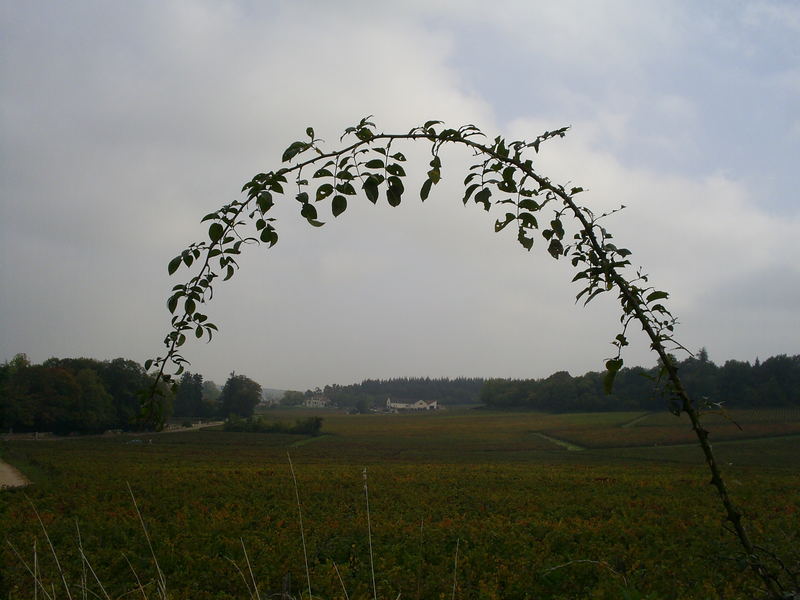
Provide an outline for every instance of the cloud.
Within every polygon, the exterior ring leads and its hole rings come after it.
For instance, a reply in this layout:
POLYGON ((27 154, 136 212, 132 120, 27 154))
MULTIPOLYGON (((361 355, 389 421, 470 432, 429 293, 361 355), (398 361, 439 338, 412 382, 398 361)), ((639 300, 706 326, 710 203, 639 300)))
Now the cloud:
MULTIPOLYGON (((8 6, 3 18, 2 160, 0 164, 2 287, 2 357, 24 350, 36 361, 51 355, 129 356, 143 361, 157 352, 169 320, 163 302, 175 280, 166 277, 166 264, 185 244, 206 234, 199 217, 238 197, 239 186, 256 172, 275 168, 282 149, 311 126, 334 147, 343 128, 371 113, 382 128, 405 130, 431 117, 529 137, 564 124, 575 126, 567 140, 549 143, 538 164, 556 180, 572 180, 590 190, 584 197, 598 209, 629 205, 609 225, 672 296, 694 344, 713 345, 723 334, 704 325, 729 318, 761 330, 760 355, 769 355, 768 334, 794 330, 776 323, 761 327, 756 299, 735 301, 749 285, 778 290, 777 273, 792 273, 790 256, 797 256, 797 212, 789 208, 778 217, 762 207, 769 196, 754 181, 777 186, 798 138, 788 134, 778 155, 750 132, 774 125, 770 119, 755 125, 741 114, 764 103, 741 93, 741 107, 727 108, 726 76, 738 73, 737 90, 758 89, 757 64, 734 65, 719 45, 734 18, 715 28, 682 5, 614 2, 593 4, 511 3, 505 11, 481 2, 387 5, 292 3, 144 2, 134 6, 85 1, 44 9, 32 2, 8 6), (725 134, 717 139, 707 122, 718 121, 725 134), (696 35, 706 25, 716 38, 696 35), (760 155, 768 166, 749 167, 760 155), (731 162, 732 151, 746 158, 731 162)), ((474 206, 462 207, 460 184, 469 154, 447 154, 442 182, 423 207, 415 199, 427 159, 425 149, 411 150, 408 200, 397 210, 356 200, 344 215, 315 232, 299 219, 291 193, 276 210, 280 243, 272 250, 250 249, 235 280, 219 287, 208 311, 223 329, 212 344, 186 348, 194 369, 220 381, 234 368, 272 387, 301 387, 400 375, 543 376, 564 367, 576 372, 599 367, 616 330, 614 302, 600 299, 585 310, 575 306, 568 264, 522 250, 511 236, 492 233, 493 219, 474 206)), ((793 77, 782 62, 771 72, 773 97, 788 107, 793 77)), ((634 348, 630 360, 652 363, 646 349, 634 348)), ((741 347, 727 328, 720 348, 741 347)))

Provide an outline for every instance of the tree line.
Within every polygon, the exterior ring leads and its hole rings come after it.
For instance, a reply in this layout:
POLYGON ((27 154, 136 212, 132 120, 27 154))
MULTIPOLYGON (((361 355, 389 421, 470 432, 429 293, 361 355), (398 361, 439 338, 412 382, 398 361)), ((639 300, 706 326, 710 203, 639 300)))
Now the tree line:
MULTIPOLYGON (((111 429, 135 429, 141 427, 140 412, 141 394, 153 381, 138 362, 121 358, 103 361, 87 358, 51 358, 40 364, 32 364, 24 354, 18 354, 11 360, 0 365, 0 422, 4 431, 45 431, 59 434, 76 433, 96 433, 111 429)), ((162 385, 160 398, 168 414, 172 396, 169 386, 162 385)))
MULTIPOLYGON (((103 361, 87 358, 50 358, 37 366, 21 354, 0 365, 0 425, 4 431, 51 431, 58 434, 77 433, 96 433, 111 429, 133 430, 143 428, 140 409, 141 392, 152 385, 152 379, 138 362, 122 358, 103 361)), ((442 405, 471 404, 481 403, 490 408, 541 410, 555 412, 581 412, 627 410, 664 410, 664 398, 658 394, 658 368, 621 368, 616 377, 613 394, 605 394, 603 373, 591 372, 575 377, 563 370, 541 379, 419 378, 368 379, 353 385, 328 385, 321 389, 286 393, 284 404, 300 403, 307 396, 323 393, 334 405, 367 411, 371 406, 382 406, 386 399, 438 401, 442 405)), ((711 361, 705 349, 678 363, 682 378, 692 397, 737 408, 800 406, 800 356, 779 355, 752 363, 730 359, 720 366, 711 361)), ((250 418, 262 397, 262 387, 249 377, 232 372, 222 388, 198 373, 184 372, 174 387, 163 385, 161 400, 164 415, 179 418, 250 418)))
POLYGON ((473 378, 461 377, 455 378, 403 377, 387 379, 367 379, 350 385, 328 384, 322 390, 306 391, 307 395, 321 393, 338 406, 349 407, 383 405, 388 397, 398 401, 408 399, 430 401, 438 401, 440 405, 477 404, 484 378, 473 378))
MULTIPOLYGON (((605 394, 603 373, 591 372, 575 377, 563 370, 542 379, 490 379, 485 382, 480 393, 480 401, 488 407, 501 408, 519 408, 557 412, 582 412, 628 410, 663 410, 666 402, 659 392, 659 368, 632 367, 621 369, 616 376, 612 395, 605 394)), ((743 408, 800 406, 800 355, 788 356, 784 354, 768 358, 762 362, 758 359, 752 364, 746 361, 729 360, 720 366, 709 360, 707 351, 703 349, 697 354, 677 363, 681 377, 691 397, 712 403, 722 403, 729 408, 743 408)))
MULTIPOLYGON (((73 433, 100 433, 110 429, 137 430, 148 427, 141 415, 141 397, 153 383, 153 379, 138 362, 123 358, 102 361, 90 358, 50 358, 40 364, 32 364, 24 354, 20 354, 0 365, 0 425, 3 431, 28 432, 51 432, 61 435, 73 433)), ((226 418, 232 415, 243 418, 251 417, 261 398, 261 386, 246 376, 232 373, 221 390, 212 380, 205 380, 201 374, 185 372, 175 385, 160 384, 159 388, 162 413, 166 418, 226 418)))

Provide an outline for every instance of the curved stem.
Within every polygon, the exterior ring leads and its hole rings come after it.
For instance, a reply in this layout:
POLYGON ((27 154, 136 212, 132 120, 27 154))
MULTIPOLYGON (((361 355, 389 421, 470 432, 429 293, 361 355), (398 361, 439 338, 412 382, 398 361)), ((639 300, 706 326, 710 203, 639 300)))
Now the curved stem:
MULTIPOLYGON (((332 158, 337 166, 334 184, 338 175, 338 158, 381 140, 388 141, 384 162, 384 181, 386 181, 389 149, 394 140, 425 140, 432 143, 435 156, 443 144, 450 142, 467 147, 486 159, 482 173, 482 187, 487 165, 492 160, 513 167, 525 177, 531 178, 547 196, 540 209, 551 199, 558 198, 580 224, 580 244, 587 244, 591 251, 583 260, 600 271, 604 277, 594 276, 592 284, 605 282, 610 290, 612 285, 618 289, 626 328, 631 319, 637 319, 650 341, 652 350, 658 355, 669 380, 672 394, 679 402, 680 410, 687 414, 699 443, 726 516, 748 558, 749 565, 766 586, 772 596, 779 599, 781 592, 777 578, 762 564, 742 522, 742 514, 732 501, 708 437, 710 433, 702 426, 700 413, 690 398, 678 374, 677 364, 664 345, 665 340, 677 344, 670 334, 663 334, 664 322, 659 322, 643 297, 643 291, 633 283, 641 278, 629 280, 616 268, 627 263, 614 262, 605 244, 606 232, 596 224, 596 220, 589 212, 577 205, 570 193, 535 172, 530 160, 521 161, 521 150, 532 146, 538 151, 538 143, 555 135, 563 135, 563 130, 544 134, 532 144, 519 143, 512 157, 498 139, 492 148, 469 139, 475 129, 448 130, 438 133, 427 127, 414 129, 406 134, 373 133, 365 127, 357 132, 359 140, 343 148, 325 153, 313 145, 316 155, 270 174, 257 175, 249 186, 270 177, 279 178, 319 162, 332 158)), ((252 191, 246 200, 224 208, 225 212, 216 213, 225 224, 221 238, 203 247, 207 254, 200 271, 183 290, 194 290, 205 281, 205 287, 210 287, 212 251, 217 247, 221 250, 230 231, 235 232, 241 216, 259 194, 252 191)), ((161 360, 151 391, 151 399, 156 394, 159 381, 166 378, 165 369, 168 361, 179 366, 186 361, 177 355, 177 349, 182 343, 182 332, 190 328, 191 314, 188 309, 182 318, 173 317, 173 331, 166 337, 167 355, 161 360)), ((562 209, 555 212, 557 220, 562 213, 562 209)), ((202 292, 199 303, 205 302, 202 292)))

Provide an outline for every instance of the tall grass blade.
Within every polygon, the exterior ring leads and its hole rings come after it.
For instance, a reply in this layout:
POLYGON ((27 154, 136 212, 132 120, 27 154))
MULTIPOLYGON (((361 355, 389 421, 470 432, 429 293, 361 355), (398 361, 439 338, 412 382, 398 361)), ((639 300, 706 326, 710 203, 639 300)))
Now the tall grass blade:
POLYGON ((367 470, 365 466, 363 470, 363 475, 366 504, 367 519, 370 562, 370 566, 373 590, 373 600, 377 600, 377 594, 375 578, 374 563, 371 530, 371 522, 369 502, 367 470))
POLYGON ((82 596, 83 600, 87 600, 87 593, 88 579, 86 569, 86 562, 83 557, 83 553, 82 540, 78 521, 76 517, 75 522, 79 550, 81 554, 82 558, 81 565, 81 582, 82 596))
POLYGON ((452 600, 455 600, 456 589, 457 585, 457 579, 458 557, 460 541, 460 538, 457 538, 457 543, 455 553, 454 564, 453 581, 452 596, 452 600))
POLYGON ((229 561, 234 567, 239 574, 248 592, 248 596, 253 600, 254 595, 250 587, 246 577, 236 561, 226 556, 225 559, 229 561))
POLYGON ((244 538, 240 538, 240 540, 246 561, 249 573, 251 577, 254 592, 253 595, 256 600, 261 600, 260 595, 258 588, 252 569, 243 539, 244 538))
POLYGON ((28 498, 30 503, 42 529, 49 546, 66 593, 68 598, 72 600, 72 596, 59 560, 57 554, 44 524, 33 502, 28 498))
POLYGON ((417 566, 417 583, 416 600, 420 600, 421 586, 421 574, 423 558, 423 541, 424 521, 424 517, 422 517, 420 525, 419 552, 417 566))
POLYGON ((135 578, 140 590, 142 594, 143 600, 148 600, 146 593, 137 572, 136 571, 127 556, 128 555, 122 554, 125 559, 135 578))
MULTIPOLYGON (((34 539, 33 550, 33 559, 34 567, 33 571, 34 575, 34 580, 37 579, 38 569, 37 543, 34 539)), ((34 600, 38 600, 38 586, 35 580, 34 590, 34 600)))
POLYGON ((345 600, 349 600, 349 596, 346 589, 345 585, 338 569, 338 567, 334 560, 333 565, 336 573, 341 585, 343 592, 345 596, 345 600))
POLYGON ((11 541, 7 540, 7 542, 18 559, 28 572, 33 578, 35 584, 34 588, 35 592, 39 587, 44 595, 50 600, 54 600, 54 594, 52 595, 47 591, 38 575, 38 564, 36 548, 36 543, 34 540, 34 568, 33 570, 21 555, 11 541))
POLYGON ((131 488, 130 484, 126 482, 130 494, 142 528, 156 569, 159 595, 163 600, 168 600, 166 592, 166 583, 164 575, 159 565, 146 527, 137 502, 131 488))
POLYGON ((78 541, 78 546, 81 558, 82 570, 83 598, 86 600, 88 591, 88 577, 86 571, 87 566, 93 576, 101 591, 107 600, 112 600, 103 585, 85 554, 82 543, 82 540, 78 523, 76 518, 76 526, 78 541))
POLYGON ((309 600, 313 599, 311 588, 310 573, 308 561, 302 514, 300 499, 299 494, 299 490, 290 455, 287 451, 287 456, 293 481, 295 492, 300 526, 303 551, 307 581, 309 600))

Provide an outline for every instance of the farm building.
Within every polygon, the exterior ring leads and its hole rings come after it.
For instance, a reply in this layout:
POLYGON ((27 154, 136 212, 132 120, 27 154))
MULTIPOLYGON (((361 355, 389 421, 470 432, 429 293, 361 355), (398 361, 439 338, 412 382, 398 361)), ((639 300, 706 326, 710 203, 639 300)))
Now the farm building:
POLYGON ((386 408, 388 412, 407 411, 415 411, 438 410, 438 402, 436 401, 426 402, 422 400, 407 403, 405 402, 393 402, 390 397, 386 399, 386 408))

